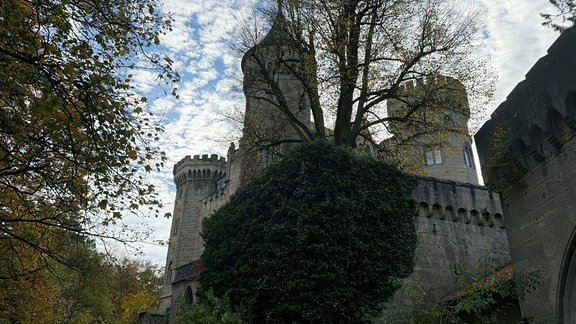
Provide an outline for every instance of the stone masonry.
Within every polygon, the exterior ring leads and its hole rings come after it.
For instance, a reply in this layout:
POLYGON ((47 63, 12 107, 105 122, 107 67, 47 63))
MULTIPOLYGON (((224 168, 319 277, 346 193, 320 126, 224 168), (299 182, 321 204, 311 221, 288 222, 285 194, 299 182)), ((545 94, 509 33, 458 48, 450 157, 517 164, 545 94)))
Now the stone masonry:
POLYGON ((538 271, 542 278, 535 291, 520 303, 523 317, 546 321, 557 320, 569 323, 576 323, 576 241, 574 237, 576 224, 576 27, 565 31, 549 49, 547 55, 539 60, 493 114, 491 118, 475 136, 487 186, 502 190, 502 201, 514 270, 523 273, 538 271))

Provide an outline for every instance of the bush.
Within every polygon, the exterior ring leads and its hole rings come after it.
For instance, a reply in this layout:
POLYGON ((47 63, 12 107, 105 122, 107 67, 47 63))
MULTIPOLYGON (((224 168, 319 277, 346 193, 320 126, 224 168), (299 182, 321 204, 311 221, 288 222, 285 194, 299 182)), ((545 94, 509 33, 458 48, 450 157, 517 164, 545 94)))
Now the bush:
POLYGON ((228 295, 233 308, 245 310, 248 322, 290 323, 295 322, 366 322, 371 320, 400 286, 400 279, 409 275, 412 271, 416 241, 415 226, 415 206, 411 197, 416 181, 389 164, 369 158, 359 158, 347 150, 325 141, 315 141, 300 145, 281 161, 267 168, 263 174, 239 190, 229 202, 203 223, 203 235, 206 245, 202 260, 203 270, 199 279, 204 291, 213 289, 215 296, 228 295))

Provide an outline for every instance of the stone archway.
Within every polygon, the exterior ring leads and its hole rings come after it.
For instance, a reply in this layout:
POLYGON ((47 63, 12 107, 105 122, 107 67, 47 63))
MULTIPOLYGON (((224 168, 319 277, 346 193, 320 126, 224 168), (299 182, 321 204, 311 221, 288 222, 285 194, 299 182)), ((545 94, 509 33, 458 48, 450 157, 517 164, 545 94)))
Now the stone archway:
POLYGON ((558 303, 559 310, 557 315, 562 316, 563 323, 576 323, 576 236, 576 230, 573 231, 565 252, 560 275, 560 279, 558 283, 559 288, 558 303))
POLYGON ((184 304, 189 307, 190 307, 193 305, 194 299, 194 295, 190 286, 189 285, 186 289, 184 296, 184 304))

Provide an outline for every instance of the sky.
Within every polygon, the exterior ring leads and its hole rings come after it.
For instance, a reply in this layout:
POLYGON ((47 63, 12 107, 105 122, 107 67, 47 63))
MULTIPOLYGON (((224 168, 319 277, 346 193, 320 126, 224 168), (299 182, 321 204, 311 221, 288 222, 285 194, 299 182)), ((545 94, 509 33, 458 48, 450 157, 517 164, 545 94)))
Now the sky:
MULTIPOLYGON (((206 154, 225 154, 231 141, 237 141, 240 132, 228 120, 244 107, 244 99, 238 90, 240 86, 240 65, 241 53, 232 49, 231 45, 237 35, 240 20, 251 15, 254 6, 247 0, 164 0, 162 10, 172 15, 173 31, 161 37, 162 50, 175 61, 174 68, 180 73, 182 80, 178 87, 179 100, 158 91, 155 76, 145 71, 135 75, 138 89, 149 96, 149 109, 158 116, 166 129, 160 144, 167 154, 168 160, 164 169, 151 175, 165 206, 162 214, 173 211, 175 189, 172 178, 172 166, 187 155, 206 154)), ((553 11, 547 0, 475 0, 484 12, 485 26, 482 32, 486 40, 481 55, 490 55, 492 65, 498 76, 493 101, 485 108, 491 112, 501 103, 539 58, 545 55, 546 51, 559 34, 541 25, 542 20, 538 13, 553 11)), ((163 218, 135 219, 128 222, 145 222, 155 230, 150 241, 165 240, 169 237, 171 219, 163 218)), ((161 265, 165 263, 167 246, 154 243, 142 244, 144 254, 142 258, 161 265)))

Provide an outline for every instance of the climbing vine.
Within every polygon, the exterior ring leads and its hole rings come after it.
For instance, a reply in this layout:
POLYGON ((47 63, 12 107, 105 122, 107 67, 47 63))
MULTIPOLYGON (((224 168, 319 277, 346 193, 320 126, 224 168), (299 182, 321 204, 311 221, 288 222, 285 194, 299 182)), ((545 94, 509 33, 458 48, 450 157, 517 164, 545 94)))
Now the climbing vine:
POLYGON ((415 205, 411 197, 416 181, 393 166, 371 158, 359 158, 347 149, 326 141, 314 141, 300 145, 281 161, 267 167, 263 175, 249 183, 235 194, 228 203, 203 223, 203 235, 206 245, 202 260, 203 271, 200 276, 202 290, 212 289, 217 298, 228 294, 233 311, 243 309, 248 322, 289 323, 297 322, 306 323, 359 323, 370 322, 401 284, 400 278, 408 276, 412 270, 416 243, 415 224, 415 205))

